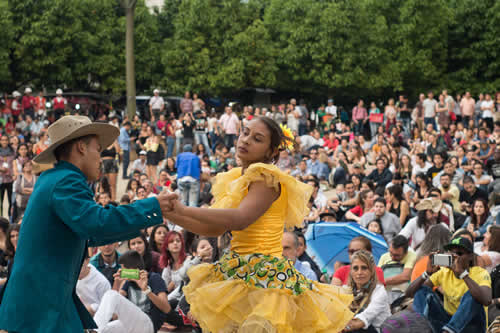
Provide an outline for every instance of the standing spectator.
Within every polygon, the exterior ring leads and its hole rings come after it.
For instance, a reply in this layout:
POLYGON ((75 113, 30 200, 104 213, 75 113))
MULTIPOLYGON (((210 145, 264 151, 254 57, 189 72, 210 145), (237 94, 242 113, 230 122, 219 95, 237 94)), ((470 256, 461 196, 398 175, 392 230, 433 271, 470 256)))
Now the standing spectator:
POLYGON ((34 187, 36 180, 36 176, 32 172, 32 161, 27 159, 22 166, 22 172, 16 180, 14 184, 15 188, 16 198, 16 216, 23 216, 25 210, 34 187))
POLYGON ((327 114, 331 115, 333 119, 336 119, 337 117, 337 106, 334 105, 334 100, 332 99, 328 99, 327 101, 327 105, 325 109, 326 114, 327 114))
POLYGON ((154 182, 156 182, 157 172, 157 167, 159 163, 163 158, 164 154, 163 153, 163 147, 161 146, 160 137, 156 135, 154 129, 149 125, 147 129, 148 133, 148 137, 143 147, 147 154, 147 162, 146 160, 147 168, 147 174, 149 178, 154 182))
POLYGON ((36 113, 35 117, 32 118, 34 119, 38 118, 36 117, 45 118, 46 116, 46 99, 43 94, 43 91, 39 91, 39 93, 37 97, 35 97, 35 101, 34 104, 36 113))
POLYGON ((25 88, 24 94, 25 94, 22 99, 22 107, 24 115, 25 116, 29 116, 33 118, 35 114, 35 101, 32 95, 31 96, 32 91, 31 88, 27 87, 28 88, 25 88))
POLYGON ((452 254, 453 264, 450 268, 433 266, 430 259, 426 271, 408 287, 406 295, 414 298, 413 308, 428 319, 436 332, 485 332, 487 327, 486 314, 486 307, 491 303, 491 280, 487 271, 475 264, 472 242, 463 237, 454 238, 444 249, 452 254), (433 287, 439 287, 444 299, 444 305, 438 295, 433 292, 433 287))
POLYGON ((205 147, 205 151, 209 156, 213 155, 209 144, 207 135, 208 121, 206 114, 204 110, 199 110, 194 112, 195 122, 195 133, 194 131, 195 139, 195 144, 197 145, 201 144, 205 147))
POLYGON ((486 93, 485 96, 485 100, 481 102, 481 106, 482 116, 481 114, 482 119, 486 121, 487 124, 490 131, 490 132, 493 131, 493 115, 495 111, 494 105, 494 101, 492 99, 490 94, 486 93))
POLYGON ((184 152, 178 155, 176 163, 176 166, 178 174, 178 184, 181 195, 181 199, 184 204, 188 206, 195 207, 198 205, 198 201, 200 186, 201 159, 192 152, 192 146, 188 144, 184 146, 184 152))
POLYGON ((4 214, 3 209, 4 194, 7 192, 7 199, 9 203, 8 208, 9 206, 8 214, 6 215, 10 216, 12 208, 12 202, 13 180, 13 161, 15 158, 15 152, 9 144, 8 136, 4 135, 0 137, 0 182, 1 180, 0 189, 0 211, 3 217, 4 214))
POLYGON ((193 112, 193 101, 190 96, 190 92, 188 91, 186 91, 183 98, 180 103, 180 108, 182 112, 182 115, 188 114, 192 114, 193 112))
POLYGON ((21 93, 17 91, 15 91, 12 93, 13 99, 11 105, 11 112, 13 119, 17 120, 22 111, 22 106, 21 93))
POLYGON ((219 122, 224 133, 224 139, 226 147, 229 149, 233 147, 240 130, 240 122, 236 114, 234 114, 231 106, 227 106, 225 109, 225 114, 221 116, 219 122))
POLYGON ((176 139, 175 132, 175 124, 176 122, 175 117, 171 116, 167 121, 165 128, 166 143, 167 149, 167 153, 166 157, 170 158, 175 155, 174 154, 174 148, 176 139))
POLYGON ((433 98, 434 96, 432 91, 428 91, 427 98, 424 100, 422 105, 424 109, 424 121, 425 125, 432 124, 433 130, 436 131, 437 127, 435 119, 436 115, 436 109, 437 101, 433 98))
POLYGON ((192 113, 186 113, 182 122, 183 132, 183 144, 186 145, 188 144, 193 145, 194 143, 194 130, 196 125, 194 117, 192 113))
POLYGON ((389 299, 386 291, 381 283, 377 280, 376 271, 376 265, 372 253, 361 250, 352 255, 351 269, 349 275, 349 286, 352 291, 354 298, 350 306, 350 310, 355 314, 353 319, 351 319, 344 330, 344 332, 366 333, 372 333, 379 332, 381 325, 391 314, 389 299))
POLYGON ((462 119, 463 125, 465 128, 469 128, 470 119, 471 120, 475 119, 474 118, 475 105, 475 101, 471 96, 470 92, 466 91, 464 98, 461 99, 460 105, 462 109, 462 114, 463 118, 462 119))
POLYGON ((385 199, 379 198, 375 200, 373 212, 364 213, 359 223, 366 228, 370 222, 379 219, 382 223, 382 227, 384 232, 383 236, 389 243, 393 237, 399 233, 401 229, 401 225, 397 216, 391 213, 386 211, 386 204, 385 199))
POLYGON ((394 104, 394 100, 395 99, 391 98, 388 101, 388 105, 385 106, 384 113, 386 120, 386 124, 385 129, 386 133, 389 133, 392 126, 396 125, 396 119, 397 113, 396 108, 394 104))
POLYGON ((364 106, 364 101, 361 99, 359 99, 357 106, 353 108, 352 113, 352 120, 354 124, 354 129, 355 135, 359 135, 364 133, 364 131, 365 125, 368 119, 368 116, 366 108, 364 106))
POLYGON ((149 110, 150 120, 155 121, 159 119, 160 114, 164 114, 163 113, 165 106, 164 99, 160 96, 159 95, 159 91, 158 89, 154 89, 153 94, 154 92, 154 96, 150 99, 149 104, 149 110))
POLYGON ((450 124, 449 106, 447 102, 445 101, 445 97, 442 93, 439 97, 439 101, 436 105, 436 113, 437 115, 439 128, 444 128, 442 127, 448 128, 450 124))
POLYGON ((131 129, 131 124, 129 121, 125 121, 122 126, 120 130, 120 134, 118 138, 118 142, 122 153, 123 159, 123 168, 122 179, 129 179, 128 172, 128 168, 130 161, 130 157, 131 141, 135 140, 135 137, 130 137, 129 133, 131 129))
POLYGON ((199 97, 197 93, 193 93, 193 112, 196 113, 196 112, 201 110, 205 110, 205 102, 200 98, 199 97))
POLYGON ((30 158, 27 144, 20 144, 17 149, 17 153, 16 158, 13 162, 13 179, 17 179, 19 175, 21 175, 23 171, 23 166, 25 162, 26 162, 31 159, 30 158))
POLYGON ((299 118, 299 136, 301 135, 305 135, 308 131, 308 126, 309 112, 306 105, 304 100, 302 98, 299 103, 299 106, 296 107, 296 109, 300 114, 298 120, 299 118))
MULTIPOLYGON (((377 122, 370 120, 370 126, 371 138, 374 138, 377 132, 378 127, 382 125, 383 119, 382 117, 382 122, 377 122)), ((380 109, 376 106, 376 103, 372 101, 370 104, 370 109, 368 110, 369 114, 370 115, 375 114, 379 114, 381 113, 380 109)))
POLYGON ((56 96, 52 101, 52 108, 53 106, 55 120, 57 120, 62 117, 65 113, 65 109, 67 104, 67 100, 63 97, 62 96, 63 92, 60 88, 56 90, 56 96))
POLYGON ((118 158, 120 151, 120 147, 116 139, 109 147, 102 147, 101 155, 102 165, 102 172, 105 177, 109 180, 110 188, 111 193, 109 193, 112 201, 116 201, 117 180, 117 176, 119 171, 118 164, 118 158))
POLYGON ((111 285, 113 285, 114 279, 114 275, 118 270, 120 268, 120 264, 118 262, 118 258, 120 257, 120 253, 116 250, 118 246, 118 243, 113 243, 106 245, 98 247, 99 252, 93 256, 90 260, 90 264, 92 264, 98 271, 104 275, 111 285))
POLYGON ((296 136, 298 135, 299 131, 299 119, 298 121, 299 115, 299 111, 295 110, 295 105, 291 103, 290 102, 287 106, 286 114, 287 118, 287 125, 294 134, 296 136))
POLYGON ((405 131, 405 132, 409 133, 410 129, 411 121, 411 114, 408 105, 408 100, 405 95, 399 95, 399 100, 397 104, 397 109, 399 118, 402 120, 405 131))

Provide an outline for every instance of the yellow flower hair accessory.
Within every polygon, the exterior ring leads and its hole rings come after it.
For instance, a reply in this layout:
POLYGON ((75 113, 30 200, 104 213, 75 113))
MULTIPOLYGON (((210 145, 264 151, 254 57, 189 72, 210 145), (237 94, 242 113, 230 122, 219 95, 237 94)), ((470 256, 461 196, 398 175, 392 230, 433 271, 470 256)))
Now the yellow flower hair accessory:
POLYGON ((291 151, 293 151, 294 147, 294 136, 290 128, 289 128, 285 125, 280 124, 280 127, 282 131, 284 136, 289 139, 284 139, 281 145, 282 150, 283 149, 287 149, 291 151))

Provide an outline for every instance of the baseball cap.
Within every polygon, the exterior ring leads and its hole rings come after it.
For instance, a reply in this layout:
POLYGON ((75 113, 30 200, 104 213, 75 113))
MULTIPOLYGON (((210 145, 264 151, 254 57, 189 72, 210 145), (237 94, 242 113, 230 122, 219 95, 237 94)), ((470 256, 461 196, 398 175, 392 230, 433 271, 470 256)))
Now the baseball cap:
POLYGON ((142 150, 139 152, 139 155, 147 155, 146 151, 142 150))
POLYGON ((473 253, 473 246, 470 240, 464 237, 456 237, 448 244, 444 246, 444 249, 447 250, 447 251, 457 247, 465 249, 468 253, 473 253))

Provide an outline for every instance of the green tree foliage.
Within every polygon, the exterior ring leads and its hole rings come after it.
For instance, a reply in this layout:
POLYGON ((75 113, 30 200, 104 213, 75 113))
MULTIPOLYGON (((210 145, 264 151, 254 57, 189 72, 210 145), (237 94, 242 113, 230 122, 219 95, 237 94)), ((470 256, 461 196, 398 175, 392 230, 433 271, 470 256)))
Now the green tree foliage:
MULTIPOLYGON (((150 12, 142 0, 138 0, 135 16, 135 51, 137 91, 148 91, 155 87, 166 88, 170 94, 180 94, 187 89, 209 94, 230 94, 249 87, 265 87, 285 91, 323 96, 327 94, 349 97, 373 95, 384 96, 401 90, 413 96, 424 90, 448 87, 452 92, 468 89, 472 92, 500 90, 500 60, 498 56, 500 41, 500 2, 496 0, 201 0, 165 0, 162 11, 150 12)), ((125 90, 125 16, 118 0, 0 0, 0 23, 4 28, 0 37, 0 88, 11 90, 28 84, 53 88, 64 84, 73 89, 95 89, 120 93, 125 90)))

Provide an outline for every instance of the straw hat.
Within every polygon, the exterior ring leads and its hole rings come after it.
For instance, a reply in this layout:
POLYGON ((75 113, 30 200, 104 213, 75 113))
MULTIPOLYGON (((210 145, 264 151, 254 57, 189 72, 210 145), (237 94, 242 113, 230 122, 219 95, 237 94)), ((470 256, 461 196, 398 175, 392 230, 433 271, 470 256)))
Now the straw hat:
POLYGON ((115 126, 104 123, 93 123, 88 117, 82 116, 64 116, 54 123, 48 128, 48 133, 51 144, 41 153, 33 159, 36 163, 46 164, 55 163, 56 159, 54 154, 54 150, 61 145, 71 140, 88 135, 97 135, 99 143, 102 148, 105 148, 111 145, 119 135, 119 130, 115 126))
POLYGON ((431 210, 436 213, 437 213, 441 210, 442 206, 442 201, 438 199, 434 198, 425 198, 418 203, 415 208, 419 211, 426 210, 431 210))

